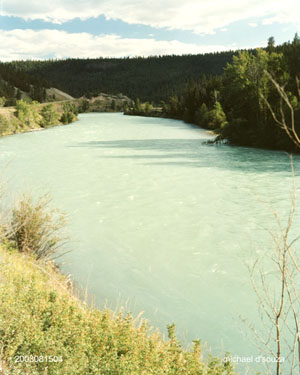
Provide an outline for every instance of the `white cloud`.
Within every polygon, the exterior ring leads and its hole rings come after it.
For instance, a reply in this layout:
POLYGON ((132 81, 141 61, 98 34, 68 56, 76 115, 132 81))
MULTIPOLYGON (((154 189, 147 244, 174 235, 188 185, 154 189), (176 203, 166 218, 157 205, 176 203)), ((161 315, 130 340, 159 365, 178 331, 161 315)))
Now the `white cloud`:
POLYGON ((175 40, 171 41, 157 41, 153 38, 135 39, 123 38, 116 35, 102 35, 96 36, 86 33, 68 33, 64 31, 54 30, 42 30, 38 31, 30 30, 16 30, 9 31, 0 30, 0 55, 2 61, 8 61, 22 59, 42 59, 51 57, 60 58, 76 57, 81 58, 92 57, 90 58, 106 57, 144 56, 172 54, 193 54, 228 50, 233 48, 233 46, 214 45, 202 45, 183 43, 175 40))
POLYGON ((104 14, 107 18, 120 19, 130 24, 138 23, 160 28, 192 30, 197 33, 211 33, 216 29, 224 27, 236 21, 260 17, 271 18, 277 22, 299 22, 300 4, 299 0, 280 0, 276 1, 272 0, 225 0, 154 0, 150 1, 132 0, 76 0, 54 0, 50 1, 30 0, 3 0, 3 14, 22 17, 26 19, 41 19, 53 22, 64 22, 75 18, 86 19, 104 14))
POLYGON ((273 18, 267 18, 262 21, 262 25, 266 26, 271 25, 275 22, 274 16, 273 18))
POLYGON ((252 23, 248 23, 249 26, 255 28, 258 26, 257 23, 250 22, 252 23))

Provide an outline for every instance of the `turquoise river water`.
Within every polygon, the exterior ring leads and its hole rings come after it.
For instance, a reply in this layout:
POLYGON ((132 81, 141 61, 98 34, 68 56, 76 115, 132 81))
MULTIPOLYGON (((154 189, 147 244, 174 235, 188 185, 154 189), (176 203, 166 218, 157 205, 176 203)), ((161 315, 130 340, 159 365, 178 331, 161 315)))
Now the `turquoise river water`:
MULTIPOLYGON (((107 306, 114 309, 124 306, 135 315, 142 311, 152 326, 165 330, 166 324, 175 322, 178 334, 184 344, 189 345, 194 338, 201 338, 218 356, 229 350, 232 355, 249 356, 259 352, 245 323, 258 324, 258 310, 256 298, 251 286, 247 265, 252 260, 272 250, 272 243, 268 230, 274 226, 272 215, 263 201, 270 203, 283 217, 288 211, 292 184, 290 160, 286 153, 203 143, 213 137, 202 129, 173 120, 124 116, 120 114, 84 114, 72 125, 52 128, 47 130, 0 138, 0 162, 12 193, 32 191, 34 195, 49 192, 53 198, 53 205, 68 213, 68 231, 72 241, 66 246, 73 250, 60 260, 64 272, 71 273, 75 281, 87 288, 99 307, 107 306)), ((299 182, 298 168, 300 159, 295 156, 296 182, 299 182)))

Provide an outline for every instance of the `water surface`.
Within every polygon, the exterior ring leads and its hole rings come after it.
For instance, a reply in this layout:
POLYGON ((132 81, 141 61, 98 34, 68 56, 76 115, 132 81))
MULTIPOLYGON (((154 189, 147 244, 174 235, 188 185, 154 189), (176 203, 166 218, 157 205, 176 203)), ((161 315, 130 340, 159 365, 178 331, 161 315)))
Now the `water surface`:
MULTIPOLYGON (((271 249, 271 243, 267 229, 275 226, 271 214, 261 201, 268 200, 284 217, 288 211, 290 193, 292 188, 289 156, 285 153, 220 145, 209 145, 202 142, 213 138, 205 131, 179 121, 126 116, 119 114, 84 114, 75 124, 0 139, 0 164, 5 167, 12 191, 33 190, 34 194, 50 192, 54 199, 54 205, 68 212, 72 252, 62 259, 63 269, 93 294, 99 307, 106 304, 113 309, 122 305, 135 314, 142 311, 151 324, 164 330, 167 323, 176 322, 178 333, 183 342, 188 343, 196 337, 208 342, 217 355, 224 349, 238 355, 255 355, 257 350, 240 318, 245 318, 255 323, 258 318, 256 299, 252 290, 246 265, 248 261, 271 249)), ((294 163, 297 171, 300 159, 296 156, 294 163)))

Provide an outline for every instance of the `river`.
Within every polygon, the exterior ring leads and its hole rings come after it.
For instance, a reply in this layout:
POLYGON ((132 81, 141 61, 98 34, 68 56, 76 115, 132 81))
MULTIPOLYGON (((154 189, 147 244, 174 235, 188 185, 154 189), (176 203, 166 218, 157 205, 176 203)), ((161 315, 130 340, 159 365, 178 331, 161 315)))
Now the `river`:
MULTIPOLYGON (((123 306, 135 315, 142 311, 152 326, 165 330, 166 324, 175 322, 179 338, 187 345, 196 337, 209 344, 216 355, 229 351, 234 355, 254 355, 259 352, 251 339, 252 335, 243 320, 258 325, 258 310, 256 298, 251 286, 247 265, 252 260, 271 251, 272 243, 268 230, 275 227, 272 214, 261 201, 267 201, 285 218, 288 211, 292 183, 290 161, 287 153, 203 143, 213 137, 204 130, 175 120, 126 116, 119 114, 85 114, 79 116, 79 121, 71 125, 6 137, 0 139, 0 161, 12 192, 32 191, 34 195, 49 192, 53 198, 53 205, 65 211, 69 220, 68 231, 72 241, 66 246, 74 250, 60 259, 63 270, 68 273, 94 297, 97 306, 116 309, 123 306)), ((300 178, 298 173, 299 157, 295 157, 296 183, 300 178)))

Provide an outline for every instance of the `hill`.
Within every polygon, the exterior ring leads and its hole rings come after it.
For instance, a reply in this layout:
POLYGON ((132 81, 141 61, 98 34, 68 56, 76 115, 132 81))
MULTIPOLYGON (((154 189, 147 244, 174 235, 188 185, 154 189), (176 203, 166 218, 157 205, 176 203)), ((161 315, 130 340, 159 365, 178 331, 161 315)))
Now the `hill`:
POLYGON ((46 88, 50 87, 49 83, 44 79, 37 77, 34 75, 29 75, 25 72, 19 69, 8 64, 0 63, 0 106, 11 106, 15 105, 17 100, 23 99, 28 100, 35 100, 41 102, 45 101, 47 96, 46 93, 46 88))
POLYGON ((30 75, 18 68, 18 67, 0 63, 0 106, 14 106, 18 100, 46 102, 69 100, 75 99, 70 95, 56 88, 50 86, 50 84, 44 79, 35 75, 30 75))
POLYGON ((9 68, 20 71, 30 77, 48 81, 50 85, 68 93, 77 98, 85 95, 90 96, 97 96, 100 91, 115 95, 121 93, 133 99, 138 97, 143 101, 152 101, 158 103, 162 100, 166 100, 172 95, 176 94, 180 95, 190 79, 198 79, 204 75, 220 75, 227 63, 232 61, 234 51, 197 55, 167 56, 124 58, 75 59, 38 61, 18 61, 4 64, 9 68))
POLYGON ((50 100, 56 101, 71 100, 75 99, 72 96, 56 88, 51 87, 51 88, 46 89, 46 101, 52 101, 50 100))

